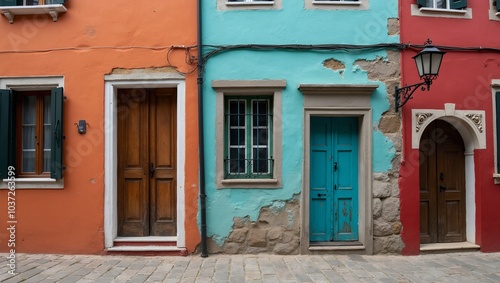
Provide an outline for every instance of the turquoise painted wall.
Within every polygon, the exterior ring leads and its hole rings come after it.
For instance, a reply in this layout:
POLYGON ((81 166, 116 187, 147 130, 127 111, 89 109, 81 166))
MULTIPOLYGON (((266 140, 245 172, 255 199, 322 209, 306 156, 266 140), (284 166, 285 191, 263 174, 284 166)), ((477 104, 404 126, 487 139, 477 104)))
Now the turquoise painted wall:
MULTIPOLYGON (((377 83, 380 87, 371 95, 371 102, 374 126, 379 122, 382 114, 390 108, 385 85, 381 82, 369 81, 367 72, 354 64, 355 60, 374 60, 378 58, 387 58, 387 50, 341 51, 289 51, 277 50, 267 51, 245 50, 235 50, 218 54, 207 61, 204 74, 204 102, 207 214, 208 236, 215 240, 217 244, 222 245, 232 230, 233 218, 249 216, 251 220, 256 220, 262 206, 279 205, 302 191, 303 161, 303 95, 298 89, 299 84, 358 84, 377 83), (270 190, 260 189, 228 189, 218 190, 215 186, 215 154, 216 146, 224 146, 215 144, 215 91, 210 87, 213 80, 266 80, 284 79, 288 83, 282 94, 282 161, 283 171, 283 188, 270 190), (333 59, 343 62, 345 69, 336 71, 323 66, 324 60, 333 59)), ((216 10, 216 0, 203 2, 203 45, 266 44, 356 44, 399 43, 399 36, 388 36, 387 19, 398 17, 397 0, 369 0, 369 10, 304 10, 304 0, 283 0, 283 6, 281 10, 220 11, 216 10)), ((373 151, 373 172, 385 172, 392 167, 391 162, 395 153, 392 142, 379 131, 373 131, 373 142, 377 149, 373 151)), ((203 52, 210 51, 208 47, 203 52)))

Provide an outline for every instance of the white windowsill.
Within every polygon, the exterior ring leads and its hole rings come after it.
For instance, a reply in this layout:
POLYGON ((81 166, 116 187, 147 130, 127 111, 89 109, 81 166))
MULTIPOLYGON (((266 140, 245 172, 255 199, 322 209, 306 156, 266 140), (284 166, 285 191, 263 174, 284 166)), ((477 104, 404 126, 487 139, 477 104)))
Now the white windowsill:
POLYGON ((467 11, 465 10, 446 9, 433 8, 429 8, 423 7, 419 9, 422 12, 440 13, 458 14, 462 14, 463 15, 467 13, 467 11))
MULTIPOLYGON (((64 179, 56 180, 58 179, 44 178, 17 178, 14 180, 15 184, 15 189, 64 189, 64 179)), ((0 183, 0 189, 8 189, 8 182, 12 182, 7 179, 3 179, 0 183)))
POLYGON ((58 14, 61 13, 67 12, 67 8, 61 4, 56 4, 52 5, 46 5, 24 6, 1 6, 0 9, 4 15, 9 21, 12 24, 16 15, 28 15, 43 14, 47 14, 51 16, 55 23, 58 19, 58 14))
POLYGON ((352 6, 359 6, 362 4, 361 1, 353 2, 348 1, 350 2, 329 1, 317 1, 313 0, 312 3, 314 5, 335 5, 352 6))
POLYGON ((259 5, 267 5, 271 6, 274 5, 274 1, 257 1, 253 2, 226 2, 225 4, 228 6, 242 6, 259 5))
POLYGON ((500 174, 495 173, 493 175, 495 185, 496 184, 500 184, 500 174))
POLYGON ((220 182, 224 185, 243 184, 250 184, 248 185, 255 184, 277 184, 279 180, 275 179, 225 179, 220 182))

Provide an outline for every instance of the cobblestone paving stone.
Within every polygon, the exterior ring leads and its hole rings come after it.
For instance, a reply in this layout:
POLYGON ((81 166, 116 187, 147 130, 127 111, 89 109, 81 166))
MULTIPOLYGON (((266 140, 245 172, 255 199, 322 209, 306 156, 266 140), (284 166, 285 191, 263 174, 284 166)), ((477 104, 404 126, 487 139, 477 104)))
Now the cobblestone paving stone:
POLYGON ((456 253, 414 256, 387 256, 381 255, 371 256, 349 255, 308 255, 286 256, 264 255, 211 255, 206 258, 195 255, 184 257, 162 257, 108 256, 16 254, 16 276, 9 274, 7 254, 0 254, 0 282, 59 282, 64 283, 129 282, 133 283, 152 282, 191 282, 195 283, 210 282, 270 282, 380 282, 387 283, 426 282, 500 282, 500 253, 467 252, 469 253, 456 253))

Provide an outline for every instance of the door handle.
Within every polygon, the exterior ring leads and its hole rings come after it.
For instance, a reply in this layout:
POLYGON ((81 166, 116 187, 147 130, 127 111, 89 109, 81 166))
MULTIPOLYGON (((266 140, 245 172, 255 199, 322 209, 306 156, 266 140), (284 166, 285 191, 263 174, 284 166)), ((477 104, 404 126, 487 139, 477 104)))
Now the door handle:
POLYGON ((328 194, 322 194, 318 193, 318 197, 326 196, 328 194))
POLYGON ((334 162, 334 171, 337 171, 338 167, 338 162, 334 162))
POLYGON ((150 163, 149 174, 150 172, 150 178, 153 178, 155 170, 153 163, 150 163))
POLYGON ((447 188, 442 184, 439 186, 439 188, 441 192, 446 191, 447 188))

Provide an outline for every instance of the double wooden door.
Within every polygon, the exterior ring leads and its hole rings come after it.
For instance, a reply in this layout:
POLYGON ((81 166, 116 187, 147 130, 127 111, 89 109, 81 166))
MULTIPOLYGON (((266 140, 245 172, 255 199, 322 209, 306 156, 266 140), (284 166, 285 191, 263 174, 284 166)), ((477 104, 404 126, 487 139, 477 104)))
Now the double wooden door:
POLYGON ((358 120, 354 117, 341 117, 337 118, 327 117, 311 117, 310 150, 310 242, 358 241, 358 120))
POLYGON ((118 94, 118 118, 117 146, 118 154, 118 236, 136 237, 153 236, 176 236, 176 93, 175 89, 119 89, 118 94))
POLYGON ((421 243, 441 243, 465 241, 466 237, 465 231, 466 227, 465 194, 465 167, 464 144, 459 132, 450 124, 444 121, 436 120, 427 127, 422 136, 420 144, 420 237, 421 243))

